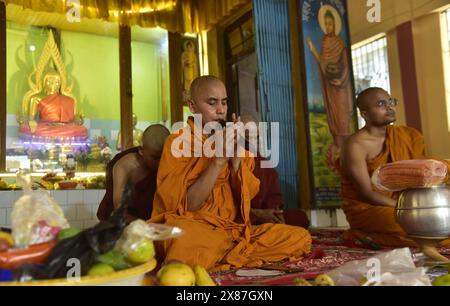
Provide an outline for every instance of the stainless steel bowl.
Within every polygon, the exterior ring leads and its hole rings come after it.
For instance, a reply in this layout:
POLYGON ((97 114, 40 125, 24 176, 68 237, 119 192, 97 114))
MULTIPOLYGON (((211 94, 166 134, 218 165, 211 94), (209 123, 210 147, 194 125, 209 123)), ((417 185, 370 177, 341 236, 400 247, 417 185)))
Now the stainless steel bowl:
POLYGON ((407 234, 412 237, 427 239, 445 239, 449 238, 450 232, 450 190, 446 185, 437 187, 418 189, 410 189, 403 192, 397 201, 396 210, 396 220, 407 234))

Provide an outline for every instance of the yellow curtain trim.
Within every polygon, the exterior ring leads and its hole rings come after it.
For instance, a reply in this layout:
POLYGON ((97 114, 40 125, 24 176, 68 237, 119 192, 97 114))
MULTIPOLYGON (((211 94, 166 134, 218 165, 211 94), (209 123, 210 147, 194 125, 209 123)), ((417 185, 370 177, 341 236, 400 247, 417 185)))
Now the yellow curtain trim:
MULTIPOLYGON (((186 33, 187 32, 200 32, 209 29, 236 11, 241 7, 249 4, 252 0, 156 0, 124 1, 125 5, 121 8, 119 0, 79 0, 80 6, 80 18, 94 18, 101 19, 112 22, 119 22, 131 26, 138 25, 142 27, 160 27, 172 32, 186 33)), ((15 4, 20 6, 24 9, 30 9, 34 11, 46 12, 64 14, 68 13, 70 0, 0 0, 7 4, 15 4)))

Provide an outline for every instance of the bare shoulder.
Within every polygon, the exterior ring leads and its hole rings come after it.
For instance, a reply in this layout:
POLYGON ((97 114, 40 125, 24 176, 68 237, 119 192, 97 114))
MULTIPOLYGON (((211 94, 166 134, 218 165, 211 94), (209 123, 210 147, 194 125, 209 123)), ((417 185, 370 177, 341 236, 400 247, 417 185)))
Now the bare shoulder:
POLYGON ((360 130, 348 138, 344 144, 342 150, 344 155, 345 154, 350 154, 356 151, 357 152, 365 152, 366 150, 366 143, 367 141, 366 136, 364 132, 360 130))
POLYGON ((113 168, 115 170, 128 171, 126 172, 131 171, 139 165, 139 160, 138 153, 129 153, 124 156, 117 161, 113 168))

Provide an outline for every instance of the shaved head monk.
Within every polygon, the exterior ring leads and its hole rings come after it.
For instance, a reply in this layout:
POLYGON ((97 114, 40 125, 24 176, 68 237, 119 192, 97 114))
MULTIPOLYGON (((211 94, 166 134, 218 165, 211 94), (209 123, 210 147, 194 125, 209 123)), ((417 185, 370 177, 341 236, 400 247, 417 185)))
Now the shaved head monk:
POLYGON ((149 126, 143 133, 143 143, 142 147, 135 147, 118 154, 108 163, 106 171, 106 193, 100 204, 97 214, 98 220, 104 220, 108 218, 112 212, 120 207, 123 192, 128 181, 131 182, 135 188, 134 202, 129 204, 127 220, 130 222, 136 219, 149 220, 152 210, 152 204, 156 188, 156 180, 159 162, 165 141, 170 134, 169 130, 163 125, 157 124, 149 126))
POLYGON ((351 228, 346 234, 347 238, 368 239, 380 245, 395 247, 418 246, 416 241, 410 240, 395 219, 395 209, 398 193, 386 192, 376 189, 371 182, 371 177, 374 171, 383 164, 404 160, 425 158, 425 149, 423 136, 414 128, 390 125, 396 121, 396 110, 397 100, 392 98, 386 91, 380 88, 369 88, 358 96, 357 105, 366 123, 365 127, 360 130, 349 138, 344 145, 341 156, 342 189, 343 209, 351 228))
MULTIPOLYGON (((211 271, 219 271, 243 267, 256 267, 269 262, 301 258, 310 251, 311 237, 306 229, 280 224, 267 224, 252 226, 250 219, 251 200, 259 190, 259 180, 253 175, 254 159, 250 157, 221 157, 217 154, 211 157, 194 155, 179 157, 175 143, 180 135, 186 135, 190 139, 195 139, 204 144, 210 135, 204 133, 194 134, 194 128, 201 128, 212 122, 219 122, 227 118, 227 93, 223 82, 212 76, 204 76, 194 80, 191 86, 189 105, 191 112, 203 116, 199 127, 195 126, 194 118, 189 118, 188 125, 177 134, 170 135, 164 147, 158 174, 158 182, 151 222, 163 223, 179 227, 186 233, 178 238, 162 242, 158 247, 166 262, 179 261, 192 265, 199 264, 211 271)), ((213 137, 221 137, 227 132, 217 129, 213 137)), ((196 149, 193 144, 189 149, 193 154, 196 149)), ((237 122, 238 118, 233 114, 233 121, 237 122)), ((228 122, 226 130, 233 124, 228 122)))

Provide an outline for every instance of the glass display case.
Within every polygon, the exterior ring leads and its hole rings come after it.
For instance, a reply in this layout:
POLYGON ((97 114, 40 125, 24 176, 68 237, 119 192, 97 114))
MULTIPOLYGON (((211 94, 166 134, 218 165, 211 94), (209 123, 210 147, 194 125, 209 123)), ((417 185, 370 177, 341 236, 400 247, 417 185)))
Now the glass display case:
MULTIPOLYGON (((62 14, 24 10, 19 6, 9 3, 6 7, 7 21, 7 117, 6 140, 6 172, 14 172, 20 169, 28 169, 36 173, 64 172, 68 169, 70 161, 75 161, 75 172, 104 172, 107 164, 121 148, 120 141, 121 115, 120 111, 119 30, 118 22, 83 18, 74 23, 62 14)), ((159 28, 141 28, 135 25, 132 29, 132 54, 133 110, 135 114, 134 145, 139 145, 143 130, 152 123, 166 123, 170 105, 169 96, 167 31, 159 28)))

